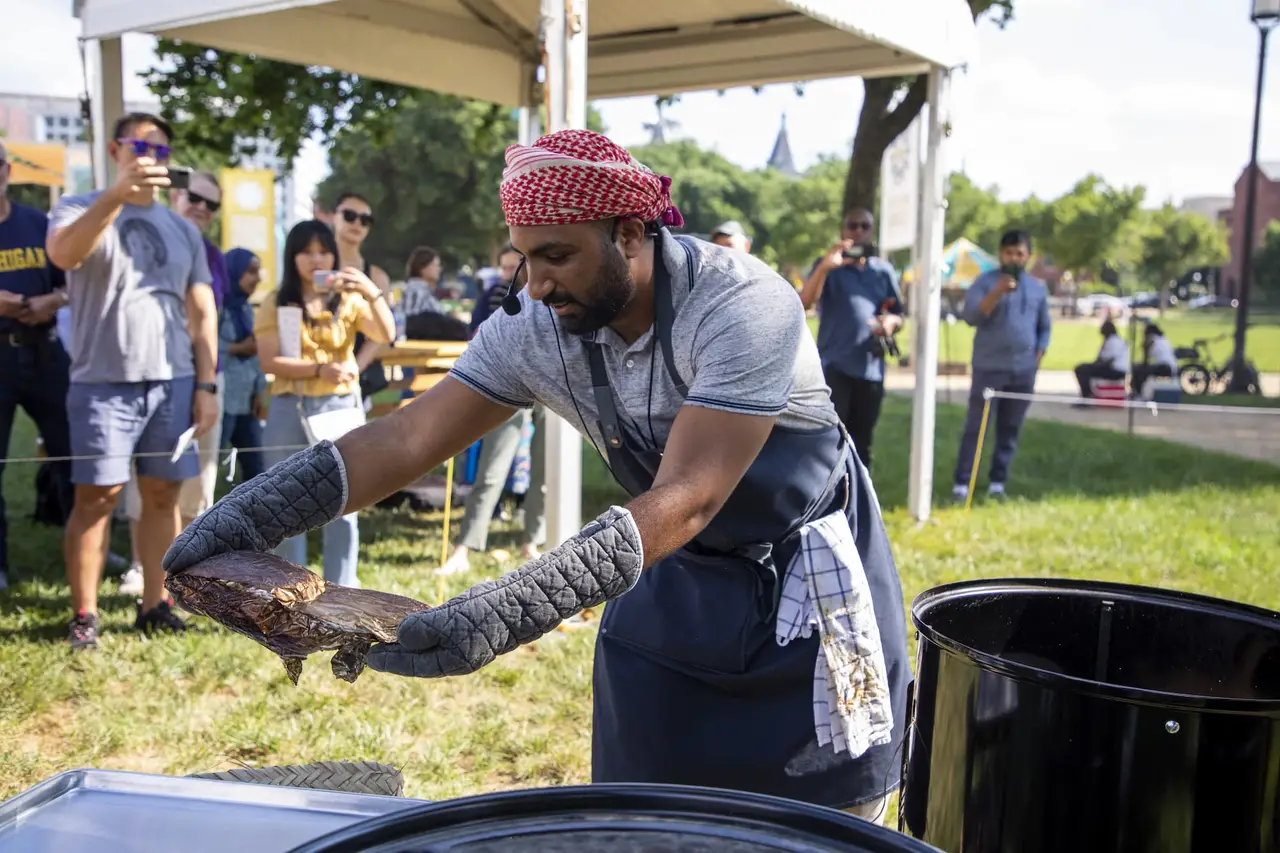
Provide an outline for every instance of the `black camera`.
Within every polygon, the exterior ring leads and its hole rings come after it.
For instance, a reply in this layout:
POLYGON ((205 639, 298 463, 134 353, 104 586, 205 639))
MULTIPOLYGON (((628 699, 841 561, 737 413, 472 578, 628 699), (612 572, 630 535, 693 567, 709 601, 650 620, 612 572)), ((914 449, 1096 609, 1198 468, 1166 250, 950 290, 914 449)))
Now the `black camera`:
POLYGON ((873 355, 878 358, 900 358, 901 354, 895 336, 884 337, 876 335, 871 338, 871 350, 873 355))
POLYGON ((876 256, 876 248, 874 244, 855 244, 843 250, 842 255, 846 260, 856 260, 874 257, 876 256))

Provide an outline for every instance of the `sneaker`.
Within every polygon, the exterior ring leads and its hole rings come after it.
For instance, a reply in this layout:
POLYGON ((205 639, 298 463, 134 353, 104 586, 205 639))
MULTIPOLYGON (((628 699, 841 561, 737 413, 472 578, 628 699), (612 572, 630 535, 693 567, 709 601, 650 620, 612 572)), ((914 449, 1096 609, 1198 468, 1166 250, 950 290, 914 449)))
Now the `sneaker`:
POLYGON ((144 613, 139 603, 134 628, 148 635, 158 631, 181 632, 187 630, 188 626, 172 611, 170 601, 163 600, 150 610, 144 613))
POLYGON ((143 572, 141 566, 135 563, 121 578, 119 586, 120 595, 139 596, 143 594, 144 586, 144 581, 143 572))
POLYGON ((1006 495, 1005 485, 1002 483, 993 482, 989 484, 987 495, 990 497, 1000 499, 1004 498, 1006 495))
POLYGON ((953 501, 962 502, 966 500, 969 493, 968 486, 960 484, 961 485, 954 485, 951 494, 953 501))
POLYGON ((69 635, 70 646, 73 651, 91 650, 98 648, 98 640, 99 620, 97 614, 82 612, 75 614, 70 624, 69 635))
POLYGON ((457 549, 446 561, 443 566, 435 569, 434 574, 443 576, 460 574, 468 571, 470 567, 469 562, 469 550, 457 549))
POLYGON ((7 569, 0 568, 0 592, 8 590, 10 586, 7 569))

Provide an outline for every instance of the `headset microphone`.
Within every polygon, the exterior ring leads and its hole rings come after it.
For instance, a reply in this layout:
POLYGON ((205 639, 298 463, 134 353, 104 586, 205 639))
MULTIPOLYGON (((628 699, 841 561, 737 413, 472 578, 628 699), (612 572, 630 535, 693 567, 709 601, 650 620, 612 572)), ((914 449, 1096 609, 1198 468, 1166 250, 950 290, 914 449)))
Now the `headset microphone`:
POLYGON ((524 266, 524 260, 522 259, 509 284, 501 304, 505 312, 509 315, 515 315, 521 312, 522 307, 516 289, 516 282, 524 266))

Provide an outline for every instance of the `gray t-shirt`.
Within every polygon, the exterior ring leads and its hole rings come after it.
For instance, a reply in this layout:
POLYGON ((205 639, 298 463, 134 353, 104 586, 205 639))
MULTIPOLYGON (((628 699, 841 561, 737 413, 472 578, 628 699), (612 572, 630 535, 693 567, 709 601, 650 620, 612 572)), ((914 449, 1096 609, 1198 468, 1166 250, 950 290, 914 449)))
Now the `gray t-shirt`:
MULTIPOLYGON (((71 319, 71 382, 90 383, 159 381, 194 375, 193 349, 187 325, 186 294, 192 284, 210 285, 211 277, 206 252, 197 228, 157 201, 149 206, 124 205, 97 245, 79 267, 66 273, 71 319)), ((50 231, 76 221, 99 196, 100 192, 64 197, 50 214, 50 231)))
MULTIPOLYGON (((795 289, 764 263, 747 254, 690 238, 664 234, 665 263, 670 273, 676 314, 672 332, 675 367, 690 390, 683 401, 669 375, 653 327, 629 346, 608 327, 597 332, 624 430, 650 448, 663 448, 676 415, 683 403, 736 413, 777 417, 780 426, 809 430, 837 423, 814 340, 805 323, 804 310, 795 289)), ((604 450, 584 339, 564 332, 552 311, 520 290, 521 312, 513 316, 499 310, 484 322, 450 374, 494 402, 523 408, 539 401, 604 450)))

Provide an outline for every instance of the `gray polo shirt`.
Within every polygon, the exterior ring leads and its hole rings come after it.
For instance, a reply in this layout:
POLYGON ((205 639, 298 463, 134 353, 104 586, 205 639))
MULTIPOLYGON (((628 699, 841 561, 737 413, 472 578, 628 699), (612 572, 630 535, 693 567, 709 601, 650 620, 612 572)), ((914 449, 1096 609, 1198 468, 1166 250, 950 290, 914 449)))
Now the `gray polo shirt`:
MULTIPOLYGON (((664 234, 665 264, 670 273, 676 315, 672 331, 675 366, 689 389, 687 399, 682 399, 668 373, 653 327, 629 346, 608 327, 593 335, 603 346, 606 365, 624 429, 648 447, 663 448, 676 415, 683 404, 745 414, 776 416, 780 426, 811 430, 837 423, 815 343, 805 323, 804 310, 795 289, 764 263, 744 253, 686 237, 664 234)), ((522 290, 519 295, 523 311, 513 316, 499 310, 483 323, 450 374, 494 402, 518 408, 541 402, 604 450, 584 339, 564 332, 553 312, 522 290)))
MULTIPOLYGON (((144 207, 125 203, 98 243, 78 268, 65 272, 71 313, 71 382, 97 383, 159 381, 194 376, 193 348, 187 325, 186 296, 191 284, 211 285, 211 275, 204 242, 197 229, 158 201, 144 207)), ((102 192, 64 197, 50 214, 50 230, 65 226, 80 218, 102 192)))

